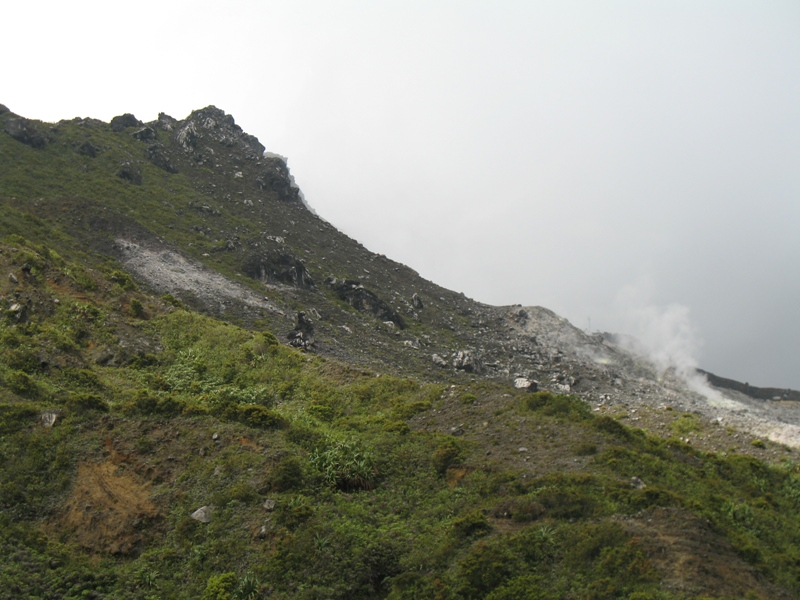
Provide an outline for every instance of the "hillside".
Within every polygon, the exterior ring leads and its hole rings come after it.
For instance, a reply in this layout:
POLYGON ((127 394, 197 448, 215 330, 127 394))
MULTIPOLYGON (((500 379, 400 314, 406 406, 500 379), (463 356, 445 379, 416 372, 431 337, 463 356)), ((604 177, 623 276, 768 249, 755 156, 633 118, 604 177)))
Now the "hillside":
POLYGON ((23 119, 0 106, 0 332, 1 598, 695 598, 793 598, 800 592, 800 471, 797 466, 798 398, 789 390, 768 399, 751 396, 719 377, 710 399, 694 392, 679 378, 620 348, 610 336, 588 335, 543 307, 490 307, 426 281, 410 268, 370 252, 312 213, 281 158, 270 154, 221 110, 209 106, 180 121, 164 115, 146 124, 127 114, 106 123, 86 118, 49 124, 23 119))

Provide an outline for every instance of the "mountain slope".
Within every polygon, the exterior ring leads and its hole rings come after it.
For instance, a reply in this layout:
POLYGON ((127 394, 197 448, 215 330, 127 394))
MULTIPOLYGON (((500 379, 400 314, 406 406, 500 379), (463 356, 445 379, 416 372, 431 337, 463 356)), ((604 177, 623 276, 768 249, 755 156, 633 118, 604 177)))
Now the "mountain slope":
POLYGON ((488 307, 424 280, 409 268, 371 253, 307 209, 281 158, 269 155, 226 114, 211 106, 179 121, 163 115, 147 125, 126 114, 107 124, 83 118, 51 125, 26 120, 0 108, 0 274, 3 349, 0 357, 3 487, 0 495, 4 597, 304 597, 575 598, 792 597, 798 592, 798 476, 796 452, 729 427, 760 427, 774 437, 793 431, 775 417, 794 414, 792 396, 773 402, 717 393, 711 403, 671 372, 664 373, 600 335, 589 336, 543 307, 488 307), (550 392, 532 393, 521 386, 534 379, 550 392), (647 428, 651 435, 625 427, 618 419, 647 428))

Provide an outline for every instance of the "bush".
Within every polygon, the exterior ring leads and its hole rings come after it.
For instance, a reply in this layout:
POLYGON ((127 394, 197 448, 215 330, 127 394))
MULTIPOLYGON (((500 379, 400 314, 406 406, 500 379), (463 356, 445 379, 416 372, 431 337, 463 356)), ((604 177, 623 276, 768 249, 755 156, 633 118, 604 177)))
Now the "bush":
POLYGON ((527 408, 544 414, 550 416, 578 421, 586 420, 592 418, 588 404, 576 397, 561 395, 555 395, 549 392, 544 391, 531 394, 527 397, 525 403, 527 408))
POLYGON ((91 411, 108 412, 109 408, 108 404, 99 396, 95 394, 83 393, 73 393, 67 401, 66 406, 69 410, 79 413, 91 411))
POLYGON ((276 412, 263 406, 255 404, 237 406, 232 415, 233 419, 251 427, 263 429, 284 429, 289 427, 289 421, 285 418, 276 412))
POLYGON ((469 537, 476 534, 481 535, 486 533, 492 529, 486 517, 480 510, 473 510, 454 519, 452 523, 453 528, 456 535, 461 538, 469 537))
POLYGON ((454 438, 446 438, 440 444, 434 453, 433 458, 434 465, 436 470, 440 475, 444 475, 448 469, 461 464, 462 460, 463 448, 454 438))
POLYGON ((365 449, 356 441, 349 441, 341 440, 333 443, 327 448, 323 450, 315 450, 311 457, 311 462, 322 474, 324 478, 329 484, 338 489, 344 491, 366 490, 373 489, 377 478, 377 470, 374 464, 372 453, 365 449))
POLYGON ((236 575, 231 572, 221 574, 209 577, 208 581, 201 600, 232 600, 234 591, 236 584, 236 575))
POLYGON ((7 387, 17 394, 27 397, 33 397, 37 395, 38 389, 34 380, 26 373, 22 371, 11 371, 5 378, 5 383, 7 387))

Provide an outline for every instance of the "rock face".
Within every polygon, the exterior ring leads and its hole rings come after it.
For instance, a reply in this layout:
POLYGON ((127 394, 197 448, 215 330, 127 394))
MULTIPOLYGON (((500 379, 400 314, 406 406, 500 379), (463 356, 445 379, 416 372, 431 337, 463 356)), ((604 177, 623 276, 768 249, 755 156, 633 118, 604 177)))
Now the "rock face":
POLYGON ((7 119, 4 127, 4 131, 16 140, 22 143, 38 149, 44 148, 47 142, 47 138, 41 133, 33 121, 19 117, 7 119))
POLYGON ((315 287, 313 279, 302 261, 286 247, 269 249, 262 252, 253 251, 246 256, 242 268, 243 272, 250 278, 267 283, 278 283, 311 290, 315 287))
POLYGON ((178 129, 175 138, 185 152, 193 152, 199 147, 204 139, 211 139, 220 143, 234 153, 246 160, 255 160, 261 158, 265 149, 255 136, 247 134, 236 124, 232 116, 213 106, 208 107, 192 112, 185 122, 177 123, 166 115, 159 115, 159 123, 163 128, 178 129))
POLYGON ((268 157, 263 162, 264 166, 262 172, 256 179, 256 183, 260 188, 275 192, 280 199, 289 202, 299 200, 299 188, 296 187, 289 173, 286 163, 281 158, 275 157, 268 157))
POLYGON ((120 132, 129 127, 141 127, 143 124, 132 114, 127 113, 115 117, 111 119, 110 125, 111 129, 116 132, 120 132))
POLYGON ((404 319, 385 302, 372 292, 364 287, 360 281, 346 279, 328 278, 326 283, 337 295, 341 299, 357 310, 370 313, 382 321, 391 322, 401 329, 406 327, 404 319))

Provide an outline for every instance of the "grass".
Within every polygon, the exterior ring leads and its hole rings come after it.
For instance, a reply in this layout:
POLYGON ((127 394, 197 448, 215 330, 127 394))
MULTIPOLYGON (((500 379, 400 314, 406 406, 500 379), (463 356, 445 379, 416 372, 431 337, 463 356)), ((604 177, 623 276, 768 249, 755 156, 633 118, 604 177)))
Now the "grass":
MULTIPOLYGON (((732 549, 736 569, 755 573, 746 592, 767 597, 766 580, 800 594, 800 466, 788 462, 770 465, 748 456, 704 454, 678 439, 700 430, 699 419, 678 415, 669 428, 675 438, 666 441, 594 413, 578 398, 544 392, 526 395, 498 382, 475 382, 456 390, 412 376, 389 375, 300 352, 280 344, 267 318, 256 332, 195 312, 173 296, 154 297, 108 256, 78 237, 92 217, 110 225, 139 222, 164 238, 236 277, 237 253, 218 250, 226 236, 252 240, 259 232, 243 207, 216 201, 211 210, 197 180, 141 162, 143 185, 132 186, 113 175, 121 161, 142 158, 142 143, 102 127, 59 123, 57 141, 38 151, 0 137, 0 216, 0 462, 0 598, 438 598, 614 598, 671 600, 690 596, 661 589, 666 577, 643 537, 623 526, 661 510, 686 524, 707 523, 711 540, 732 549), (558 437, 575 469, 528 475, 519 468, 485 459, 492 443, 421 428, 419 418, 447 407, 465 421, 484 404, 530 440, 538 426, 558 437), (95 159, 77 154, 72 148, 87 139, 103 150, 95 159), (214 507, 210 523, 201 523, 190 516, 201 506, 214 507), (57 414, 53 427, 42 425, 42 413, 57 414), (109 552, 112 541, 125 551, 109 552)), ((440 335, 455 344, 455 334, 409 319, 409 333, 440 335)), ((290 229, 290 221, 278 216, 263 229, 290 229)), ((705 566, 713 573, 722 568, 711 555, 705 566)))

